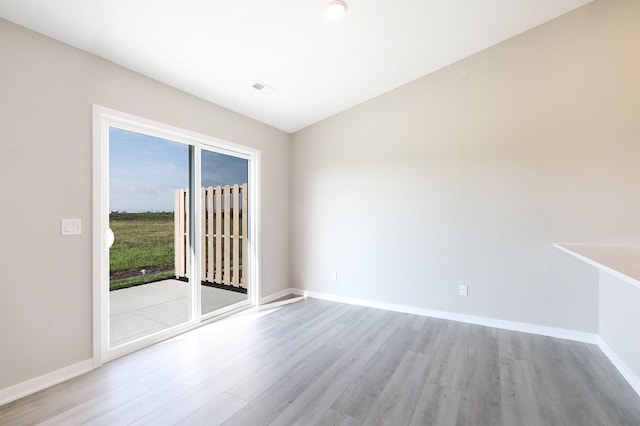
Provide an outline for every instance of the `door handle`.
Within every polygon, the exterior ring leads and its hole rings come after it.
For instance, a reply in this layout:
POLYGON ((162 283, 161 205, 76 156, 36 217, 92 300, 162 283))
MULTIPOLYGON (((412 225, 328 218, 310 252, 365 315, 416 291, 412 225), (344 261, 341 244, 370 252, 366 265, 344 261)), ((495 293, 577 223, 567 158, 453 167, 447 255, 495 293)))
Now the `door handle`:
POLYGON ((113 231, 108 226, 105 230, 105 243, 106 249, 110 249, 114 243, 115 241, 115 237, 113 231))

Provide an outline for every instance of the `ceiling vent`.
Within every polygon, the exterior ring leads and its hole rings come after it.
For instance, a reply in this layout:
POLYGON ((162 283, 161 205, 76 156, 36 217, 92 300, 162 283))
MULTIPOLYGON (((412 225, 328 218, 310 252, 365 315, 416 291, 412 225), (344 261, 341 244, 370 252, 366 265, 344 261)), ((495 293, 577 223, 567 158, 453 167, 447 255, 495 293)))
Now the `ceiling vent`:
POLYGON ((258 80, 254 83, 251 87, 260 93, 269 95, 274 93, 275 89, 263 82, 258 80))

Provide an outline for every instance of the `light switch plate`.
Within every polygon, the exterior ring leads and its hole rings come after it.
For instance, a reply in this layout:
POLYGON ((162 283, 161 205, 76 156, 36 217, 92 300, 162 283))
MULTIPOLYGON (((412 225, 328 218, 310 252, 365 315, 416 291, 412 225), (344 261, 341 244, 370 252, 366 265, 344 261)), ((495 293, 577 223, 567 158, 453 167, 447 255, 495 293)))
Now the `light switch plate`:
POLYGON ((81 235, 81 219, 61 219, 61 234, 66 236, 69 235, 81 235))
POLYGON ((468 296, 468 286, 466 285, 460 285, 459 290, 460 297, 461 296, 468 296))

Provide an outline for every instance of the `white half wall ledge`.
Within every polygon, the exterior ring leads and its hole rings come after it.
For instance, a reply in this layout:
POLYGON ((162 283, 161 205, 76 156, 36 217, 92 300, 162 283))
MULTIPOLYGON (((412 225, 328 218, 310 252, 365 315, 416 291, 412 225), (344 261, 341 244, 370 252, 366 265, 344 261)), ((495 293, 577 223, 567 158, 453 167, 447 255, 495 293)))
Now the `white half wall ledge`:
POLYGON ((601 270, 605 271, 640 289, 640 246, 626 246, 599 244, 575 243, 553 243, 554 247, 601 270))
POLYGON ((93 359, 88 359, 26 381, 0 390, 0 406, 4 405, 11 402, 76 377, 93 370, 93 359))

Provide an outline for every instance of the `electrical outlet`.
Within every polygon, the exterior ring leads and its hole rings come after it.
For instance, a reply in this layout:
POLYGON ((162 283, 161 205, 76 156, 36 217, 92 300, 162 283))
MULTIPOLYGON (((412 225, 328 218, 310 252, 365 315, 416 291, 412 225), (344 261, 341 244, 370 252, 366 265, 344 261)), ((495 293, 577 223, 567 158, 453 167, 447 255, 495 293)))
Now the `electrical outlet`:
POLYGON ((468 296, 468 286, 466 285, 460 285, 459 288, 459 292, 460 296, 468 296))

